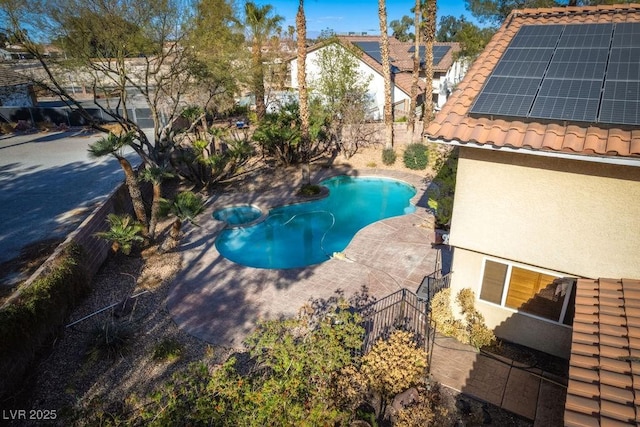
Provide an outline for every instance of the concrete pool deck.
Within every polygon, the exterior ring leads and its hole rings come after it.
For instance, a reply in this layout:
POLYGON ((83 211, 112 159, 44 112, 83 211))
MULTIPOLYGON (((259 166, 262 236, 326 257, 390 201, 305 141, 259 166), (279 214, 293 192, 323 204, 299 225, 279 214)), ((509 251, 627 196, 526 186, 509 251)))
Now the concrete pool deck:
MULTIPOLYGON (((381 298, 403 287, 415 291, 424 276, 434 271, 438 251, 431 247, 434 239, 433 216, 427 210, 425 193, 429 183, 418 175, 392 171, 370 169, 365 171, 351 171, 350 175, 387 177, 402 180, 414 186, 418 192, 411 200, 417 208, 415 213, 379 221, 360 230, 343 253, 354 262, 332 259, 320 264, 297 269, 271 270, 241 266, 222 257, 215 248, 214 241, 223 224, 213 219, 211 215, 215 209, 233 204, 248 203, 266 209, 301 200, 292 193, 300 187, 291 184, 288 190, 282 188, 260 193, 255 192, 222 194, 215 198, 200 217, 199 227, 187 226, 180 248, 183 259, 183 269, 175 280, 167 301, 167 306, 174 320, 180 328, 192 335, 215 345, 240 348, 244 339, 254 328, 259 320, 294 315, 311 298, 327 298, 342 290, 347 298, 366 286, 373 297, 381 298)), ((345 173, 334 169, 321 169, 314 175, 313 182, 345 173)))

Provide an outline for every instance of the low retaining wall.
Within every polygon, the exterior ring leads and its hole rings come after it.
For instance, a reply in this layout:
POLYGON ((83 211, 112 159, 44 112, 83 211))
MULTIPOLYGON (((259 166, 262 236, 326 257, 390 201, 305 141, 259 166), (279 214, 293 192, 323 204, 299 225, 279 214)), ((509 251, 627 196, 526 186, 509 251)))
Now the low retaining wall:
MULTIPOLYGON (((0 342, 0 367, 4 368, 0 380, 0 396, 7 395, 21 382, 24 375, 43 349, 60 333, 70 313, 78 302, 79 290, 72 290, 69 285, 90 290, 90 282, 107 258, 111 246, 109 242, 95 236, 95 232, 108 230, 107 216, 111 213, 132 213, 133 209, 127 186, 123 183, 109 195, 107 199, 86 218, 79 227, 66 238, 43 264, 0 308, 0 317, 6 321, 2 333, 7 342, 0 342), (21 298, 29 300, 30 290, 39 289, 43 280, 55 270, 59 259, 63 259, 68 247, 79 247, 82 275, 78 276, 83 283, 68 283, 65 278, 61 283, 65 285, 51 290, 55 294, 50 295, 50 301, 37 301, 34 306, 26 310, 21 298)), ((150 195, 151 185, 145 185, 142 189, 144 195, 150 195)))
POLYGON ((86 253, 86 263, 85 267, 90 277, 94 276, 106 259, 111 246, 108 241, 95 237, 95 233, 108 230, 107 216, 111 213, 134 213, 127 186, 123 182, 99 205, 79 226, 76 230, 69 234, 65 240, 59 245, 49 257, 2 306, 2 308, 15 301, 19 296, 21 291, 29 286, 37 279, 48 271, 54 260, 58 258, 64 247, 74 243, 80 246, 86 253))

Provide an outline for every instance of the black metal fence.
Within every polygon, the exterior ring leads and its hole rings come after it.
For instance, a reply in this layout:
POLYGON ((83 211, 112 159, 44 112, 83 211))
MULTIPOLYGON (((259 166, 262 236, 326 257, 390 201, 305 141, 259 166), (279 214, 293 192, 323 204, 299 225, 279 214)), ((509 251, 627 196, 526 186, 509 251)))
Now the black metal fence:
POLYGON ((378 339, 387 339, 395 330, 402 330, 411 333, 416 344, 430 353, 433 341, 434 331, 430 324, 426 302, 419 299, 417 295, 405 288, 404 288, 379 300, 362 310, 364 318, 365 336, 362 350, 365 355, 378 339))
POLYGON ((440 270, 438 270, 426 276, 425 276, 421 284, 416 292, 417 297, 422 301, 425 301, 429 307, 429 305, 431 300, 436 293, 442 289, 450 288, 451 271, 443 276, 440 270))

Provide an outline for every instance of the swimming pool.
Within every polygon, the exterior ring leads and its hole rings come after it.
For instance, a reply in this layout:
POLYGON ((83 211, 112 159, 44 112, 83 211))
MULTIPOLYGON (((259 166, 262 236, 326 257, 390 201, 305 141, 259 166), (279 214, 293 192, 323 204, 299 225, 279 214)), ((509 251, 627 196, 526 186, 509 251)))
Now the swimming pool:
POLYGON ((216 247, 221 255, 234 262, 250 267, 274 269, 296 268, 320 263, 327 260, 335 252, 343 251, 358 231, 371 223, 387 218, 414 212, 415 208, 409 201, 417 192, 411 185, 394 179, 379 178, 339 176, 322 181, 321 184, 329 188, 329 196, 320 200, 279 207, 271 210, 265 220, 250 226, 223 230, 216 240, 216 247))

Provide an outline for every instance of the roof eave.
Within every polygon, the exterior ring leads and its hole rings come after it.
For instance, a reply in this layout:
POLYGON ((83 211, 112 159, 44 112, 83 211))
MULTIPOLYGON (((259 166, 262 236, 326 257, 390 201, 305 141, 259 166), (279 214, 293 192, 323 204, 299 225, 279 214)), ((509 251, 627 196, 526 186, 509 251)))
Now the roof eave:
POLYGON ((430 142, 453 146, 481 149, 514 153, 571 160, 584 161, 598 163, 636 167, 640 167, 640 157, 605 156, 601 155, 594 155, 553 151, 549 150, 537 150, 526 148, 517 148, 505 146, 498 147, 488 144, 480 144, 472 142, 465 142, 453 140, 431 139, 426 135, 422 135, 430 142))

